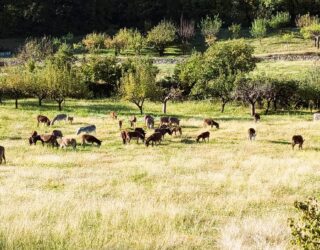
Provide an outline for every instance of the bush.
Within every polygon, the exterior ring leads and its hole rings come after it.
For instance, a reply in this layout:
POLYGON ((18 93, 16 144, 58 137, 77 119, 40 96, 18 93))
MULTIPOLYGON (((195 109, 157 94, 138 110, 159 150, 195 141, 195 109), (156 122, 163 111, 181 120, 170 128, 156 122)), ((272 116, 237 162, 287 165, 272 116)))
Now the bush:
POLYGON ((235 39, 240 37, 241 28, 241 24, 232 24, 228 29, 231 34, 231 36, 234 40, 235 39))
POLYGON ((283 28, 289 25, 290 21, 290 14, 287 12, 277 12, 277 14, 272 16, 268 23, 269 23, 269 25, 272 29, 276 29, 283 28))
POLYGON ((300 212, 301 216, 297 221, 291 218, 289 220, 289 224, 291 229, 291 233, 293 237, 292 243, 297 245, 305 249, 320 249, 320 206, 318 202, 315 198, 310 198, 304 202, 300 202, 296 201, 294 204, 295 208, 300 212))
POLYGON ((297 16, 295 22, 297 27, 300 28, 306 27, 316 23, 316 24, 319 23, 319 20, 317 16, 310 16, 309 12, 308 14, 302 15, 303 16, 299 15, 297 16))
POLYGON ((219 17, 218 15, 217 15, 212 18, 211 18, 208 16, 205 17, 207 18, 202 19, 200 25, 202 35, 205 37, 206 41, 207 44, 210 45, 214 43, 216 41, 217 37, 222 25, 222 21, 219 17))
POLYGON ((267 21, 264 19, 258 18, 253 21, 252 26, 250 32, 252 36, 259 39, 261 43, 261 39, 266 36, 267 32, 267 21))
POLYGON ((95 51, 104 48, 104 44, 105 36, 107 36, 103 33, 94 33, 96 32, 89 34, 82 40, 82 42, 88 51, 94 52, 95 51))

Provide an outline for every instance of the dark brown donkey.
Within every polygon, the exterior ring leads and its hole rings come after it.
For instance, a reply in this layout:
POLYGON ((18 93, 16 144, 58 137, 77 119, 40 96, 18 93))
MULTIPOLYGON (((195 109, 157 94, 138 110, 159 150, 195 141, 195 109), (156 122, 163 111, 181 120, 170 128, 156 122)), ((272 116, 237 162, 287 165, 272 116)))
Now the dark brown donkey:
POLYGON ((103 141, 99 140, 95 137, 91 135, 85 134, 83 135, 82 136, 82 144, 84 147, 86 143, 91 143, 93 146, 93 143, 95 143, 100 147, 102 142, 103 141))
POLYGON ((39 127, 39 124, 42 123, 48 125, 46 126, 50 126, 51 121, 50 120, 48 117, 42 115, 38 115, 37 118, 37 122, 38 122, 37 126, 39 127))
POLYGON ((204 127, 207 126, 211 126, 211 129, 214 125, 218 130, 219 128, 219 124, 212 119, 210 118, 206 118, 208 119, 204 119, 204 127))
POLYGON ((202 141, 206 141, 206 139, 207 139, 209 143, 210 132, 206 131, 208 132, 204 132, 197 136, 196 142, 197 142, 201 141, 199 140, 202 139, 202 141))
POLYGON ((3 159, 5 164, 6 163, 5 152, 5 148, 2 146, 0 146, 0 164, 2 164, 2 161, 3 159))
POLYGON ((294 135, 292 138, 292 149, 294 149, 295 145, 299 144, 297 145, 299 145, 299 149, 302 149, 303 148, 303 144, 305 140, 303 138, 301 135, 294 135))
POLYGON ((157 132, 153 134, 146 139, 145 145, 148 147, 150 144, 151 142, 152 144, 152 146, 158 142, 158 144, 160 144, 162 139, 162 134, 158 132, 157 132))

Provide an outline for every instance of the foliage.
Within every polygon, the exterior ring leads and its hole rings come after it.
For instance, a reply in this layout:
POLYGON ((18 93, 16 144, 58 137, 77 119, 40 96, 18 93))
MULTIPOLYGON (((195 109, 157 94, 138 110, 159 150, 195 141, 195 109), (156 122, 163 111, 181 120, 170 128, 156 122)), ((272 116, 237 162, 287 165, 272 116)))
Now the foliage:
POLYGON ((250 32, 251 34, 254 38, 258 38, 260 41, 261 43, 261 39, 265 37, 267 33, 267 23, 266 19, 258 18, 253 21, 250 32))
POLYGON ((106 36, 104 33, 100 33, 92 32, 94 33, 87 34, 85 38, 82 41, 82 42, 88 51, 93 52, 97 51, 98 50, 103 48, 104 46, 104 41, 106 36))
POLYGON ((301 28, 309 26, 316 23, 319 23, 319 20, 317 16, 312 16, 308 13, 304 15, 298 15, 296 18, 295 23, 296 21, 296 26, 299 28, 301 28))
POLYGON ((202 54, 198 52, 193 52, 191 56, 176 66, 174 75, 175 75, 176 80, 177 78, 180 83, 180 87, 183 89, 183 93, 185 96, 189 95, 192 89, 199 80, 200 82, 203 77, 203 67, 204 59, 202 54))
POLYGON ((291 233, 293 237, 293 243, 303 248, 304 249, 313 250, 319 249, 320 245, 320 206, 318 200, 314 198, 310 198, 304 202, 300 202, 296 201, 293 206, 300 212, 301 216, 299 219, 295 219, 289 218, 289 224, 291 229, 291 233))
POLYGON ((137 30, 131 30, 128 42, 128 47, 134 51, 136 55, 141 55, 142 48, 143 49, 146 45, 146 40, 144 36, 136 29, 137 30))
POLYGON ((169 21, 163 20, 156 26, 150 31, 148 32, 147 39, 148 44, 153 47, 157 50, 161 57, 164 53, 165 48, 174 41, 176 37, 177 29, 173 23, 169 21))
POLYGON ((142 115, 143 111, 143 106, 146 99, 157 99, 159 95, 159 88, 156 83, 156 76, 159 70, 153 65, 151 60, 147 59, 137 58, 134 63, 133 70, 131 70, 124 75, 121 80, 122 86, 121 92, 124 99, 135 104, 139 109, 142 115))
POLYGON ((237 24, 233 23, 232 25, 228 27, 229 32, 231 33, 231 37, 234 39, 236 39, 240 37, 241 28, 241 24, 237 24))
POLYGON ((54 46, 52 40, 48 37, 44 36, 44 37, 37 39, 38 38, 31 39, 27 39, 24 44, 19 50, 18 56, 18 60, 22 61, 24 63, 32 60, 33 61, 38 61, 36 62, 42 61, 48 57, 49 56, 53 55, 54 51, 54 46))
POLYGON ((277 29, 287 27, 290 23, 290 16, 289 12, 277 12, 276 14, 272 16, 270 20, 268 22, 269 26, 273 29, 277 29))
POLYGON ((217 37, 222 25, 222 21, 219 17, 218 15, 217 15, 212 18, 208 16, 205 17, 207 18, 202 19, 200 25, 202 35, 204 36, 207 44, 210 45, 211 45, 216 41, 217 37))
POLYGON ((304 27, 300 30, 304 38, 307 39, 314 38, 315 36, 319 36, 320 34, 320 24, 316 23, 312 23, 311 25, 307 26, 304 27))

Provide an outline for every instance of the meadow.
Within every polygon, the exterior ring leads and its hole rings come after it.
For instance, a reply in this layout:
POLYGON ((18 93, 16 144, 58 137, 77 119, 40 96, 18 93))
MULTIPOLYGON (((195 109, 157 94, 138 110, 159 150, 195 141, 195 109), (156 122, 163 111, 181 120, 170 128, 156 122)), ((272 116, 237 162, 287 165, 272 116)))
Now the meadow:
MULTIPOLYGON (((35 99, 22 100, 19 110, 14 109, 14 102, 8 101, 0 107, 0 144, 6 147, 7 165, 0 165, 0 249, 292 249, 287 218, 295 215, 292 202, 311 196, 319 196, 320 184, 319 156, 320 146, 320 123, 312 122, 312 114, 305 110, 277 113, 262 117, 261 123, 254 123, 248 108, 235 104, 227 106, 224 114, 219 113, 219 104, 204 101, 198 102, 170 103, 168 107, 169 114, 181 118, 183 136, 167 136, 161 146, 147 147, 141 144, 122 145, 117 122, 109 117, 109 111, 116 111, 125 122, 125 127, 129 126, 128 117, 139 112, 129 103, 109 99, 92 101, 78 100, 67 100, 64 112, 75 117, 75 124, 58 123, 52 127, 36 126, 36 115, 43 114, 52 117, 59 113, 52 102, 39 108, 35 99), (96 137, 103 140, 101 148, 90 146, 86 147, 78 146, 76 151, 57 149, 41 145, 29 146, 27 139, 33 130, 43 133, 50 132, 54 129, 61 129, 64 134, 80 140, 75 134, 76 128, 86 124, 95 124, 97 128, 96 137), (290 144, 293 134, 302 134, 306 140, 303 150, 292 150, 290 144), (202 120, 210 116, 220 123, 220 129, 203 128, 202 120), (196 143, 195 138, 199 133, 210 129, 211 138, 209 143, 196 143), (251 143, 247 138, 247 131, 251 126, 257 130, 257 140, 251 143)), ((161 104, 146 103, 145 112, 154 115, 159 124, 161 104)), ((138 126, 144 127, 142 116, 138 116, 138 126)))

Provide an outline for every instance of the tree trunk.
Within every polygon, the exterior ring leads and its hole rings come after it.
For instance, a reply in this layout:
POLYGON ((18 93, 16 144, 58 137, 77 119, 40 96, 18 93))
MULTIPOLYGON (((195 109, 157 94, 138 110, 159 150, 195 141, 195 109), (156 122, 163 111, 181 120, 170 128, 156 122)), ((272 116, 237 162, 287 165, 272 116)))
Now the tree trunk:
POLYGON ((59 100, 57 101, 58 103, 59 111, 62 111, 62 104, 63 100, 59 100))
POLYGON ((221 113, 224 113, 226 102, 222 102, 221 111, 221 113))
POLYGON ((40 96, 38 99, 38 105, 41 106, 42 106, 42 98, 40 96))
POLYGON ((165 48, 161 47, 158 48, 159 55, 160 57, 164 56, 164 54, 165 48))
POLYGON ((163 107, 162 110, 165 115, 167 111, 167 101, 166 99, 163 103, 163 107))
POLYGON ((254 116, 255 114, 255 102, 251 102, 250 105, 251 103, 251 115, 254 116))
POLYGON ((271 102, 269 99, 267 102, 267 107, 265 113, 266 116, 269 112, 271 104, 271 102))
POLYGON ((140 112, 141 116, 143 113, 143 106, 142 105, 138 105, 140 112))
POLYGON ((15 98, 15 108, 18 109, 18 98, 15 98))

